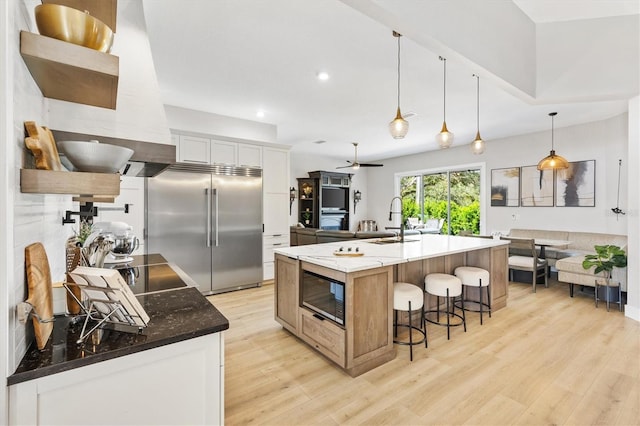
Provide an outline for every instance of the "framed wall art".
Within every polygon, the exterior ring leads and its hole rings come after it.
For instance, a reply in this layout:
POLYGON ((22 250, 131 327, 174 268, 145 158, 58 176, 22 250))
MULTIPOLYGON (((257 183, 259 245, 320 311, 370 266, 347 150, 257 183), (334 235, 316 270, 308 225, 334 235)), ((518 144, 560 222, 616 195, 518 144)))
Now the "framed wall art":
POLYGON ((511 167, 513 168, 493 169, 491 171, 491 206, 495 206, 518 207, 520 199, 520 167, 511 167))
POLYGON ((537 166, 522 166, 520 173, 521 184, 520 197, 520 205, 523 207, 552 207, 554 204, 554 174, 553 170, 537 170, 537 166))
POLYGON ((588 160, 586 161, 569 162, 569 168, 565 170, 560 170, 556 172, 555 195, 555 205, 559 207, 595 207, 595 160, 588 160))

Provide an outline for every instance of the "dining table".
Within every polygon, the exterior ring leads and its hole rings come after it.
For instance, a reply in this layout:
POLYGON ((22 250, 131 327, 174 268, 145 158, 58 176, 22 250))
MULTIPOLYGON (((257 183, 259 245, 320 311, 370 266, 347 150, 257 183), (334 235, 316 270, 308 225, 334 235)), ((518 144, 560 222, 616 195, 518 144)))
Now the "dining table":
POLYGON ((546 247, 551 247, 566 248, 572 241, 564 240, 560 240, 544 238, 534 238, 534 244, 540 248, 539 258, 543 259, 546 258, 546 247))

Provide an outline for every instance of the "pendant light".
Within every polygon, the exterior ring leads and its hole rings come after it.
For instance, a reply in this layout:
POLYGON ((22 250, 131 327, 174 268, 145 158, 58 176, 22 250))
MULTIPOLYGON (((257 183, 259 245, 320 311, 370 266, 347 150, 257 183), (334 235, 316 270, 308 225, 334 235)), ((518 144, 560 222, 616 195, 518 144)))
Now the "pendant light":
POLYGON ((454 134, 448 131, 446 124, 446 59, 439 55, 439 59, 443 62, 444 71, 443 76, 443 123, 442 127, 441 132, 436 135, 436 140, 441 148, 449 148, 453 142, 454 134))
POLYGON ((473 75, 477 80, 477 133, 475 139, 471 144, 471 149, 474 154, 479 155, 483 153, 485 149, 485 143, 482 139, 479 132, 479 76, 474 74, 473 75))
POLYGON ((393 121, 389 122, 389 130, 391 134, 394 139, 401 139, 405 137, 408 131, 409 127, 409 123, 402 118, 400 107, 400 38, 402 35, 393 30, 393 36, 397 38, 398 42, 398 54, 397 65, 398 63, 397 74, 398 77, 397 82, 397 111, 396 116, 393 121))
POLYGON ((539 170, 551 170, 566 169, 570 166, 567 160, 561 156, 556 154, 554 148, 554 118, 557 114, 557 112, 552 112, 548 114, 552 117, 552 122, 551 137, 552 145, 550 155, 544 158, 538 163, 537 168, 539 170))

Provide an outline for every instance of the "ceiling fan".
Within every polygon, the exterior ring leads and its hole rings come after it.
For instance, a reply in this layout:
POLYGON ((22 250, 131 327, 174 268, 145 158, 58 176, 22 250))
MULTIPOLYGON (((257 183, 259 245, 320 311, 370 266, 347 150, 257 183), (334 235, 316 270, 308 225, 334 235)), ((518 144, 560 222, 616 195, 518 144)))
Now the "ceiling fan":
POLYGON ((383 165, 384 164, 358 163, 357 150, 358 143, 352 143, 354 147, 355 151, 355 154, 354 161, 352 162, 348 160, 346 161, 351 164, 347 166, 345 166, 337 167, 337 169, 347 168, 351 168, 355 170, 359 169, 361 167, 382 167, 383 165))

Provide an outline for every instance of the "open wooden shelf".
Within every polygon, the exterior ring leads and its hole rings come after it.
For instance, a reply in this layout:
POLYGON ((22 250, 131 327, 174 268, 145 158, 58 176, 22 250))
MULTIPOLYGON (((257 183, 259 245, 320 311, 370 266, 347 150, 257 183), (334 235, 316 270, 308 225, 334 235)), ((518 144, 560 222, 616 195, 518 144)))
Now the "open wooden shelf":
POLYGON ((120 175, 116 173, 112 174, 100 173, 57 171, 31 169, 21 169, 20 174, 21 193, 57 194, 86 195, 100 197, 117 197, 120 193, 120 175))
POLYGON ((45 97, 83 104, 112 109, 116 109, 117 92, 119 73, 119 57, 92 49, 25 31, 20 32, 20 49, 22 57, 30 72, 45 97))

